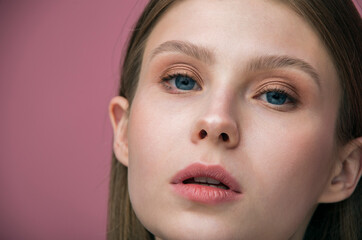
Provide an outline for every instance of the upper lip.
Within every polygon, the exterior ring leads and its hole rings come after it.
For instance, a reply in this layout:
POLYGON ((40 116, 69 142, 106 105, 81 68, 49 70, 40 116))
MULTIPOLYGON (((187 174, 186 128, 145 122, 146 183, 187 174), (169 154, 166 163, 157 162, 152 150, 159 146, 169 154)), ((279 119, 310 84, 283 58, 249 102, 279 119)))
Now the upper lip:
POLYGON ((199 163, 194 163, 183 169, 177 173, 176 174, 172 179, 171 183, 174 184, 179 184, 186 180, 190 178, 199 177, 205 177, 212 178, 218 181, 219 181, 225 185, 233 191, 237 193, 241 193, 241 191, 240 187, 238 183, 224 168, 219 165, 206 165, 199 163))

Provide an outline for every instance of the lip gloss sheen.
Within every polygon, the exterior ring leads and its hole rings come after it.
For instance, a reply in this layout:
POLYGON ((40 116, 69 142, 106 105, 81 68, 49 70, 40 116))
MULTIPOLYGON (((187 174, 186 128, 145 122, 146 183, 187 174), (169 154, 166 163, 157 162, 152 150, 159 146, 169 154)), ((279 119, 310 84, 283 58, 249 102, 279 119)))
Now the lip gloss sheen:
POLYGON ((193 201, 206 204, 217 204, 231 201, 239 199, 242 196, 240 187, 236 180, 228 173, 225 169, 218 165, 205 165, 198 163, 194 163, 177 173, 173 178, 171 183, 174 191, 181 196, 190 200, 193 201), (226 187, 220 188, 215 185, 211 184, 207 185, 207 183, 198 183, 194 182, 190 183, 189 179, 198 178, 201 177, 209 178, 218 181, 226 187), (188 180, 188 183, 185 181, 188 180))

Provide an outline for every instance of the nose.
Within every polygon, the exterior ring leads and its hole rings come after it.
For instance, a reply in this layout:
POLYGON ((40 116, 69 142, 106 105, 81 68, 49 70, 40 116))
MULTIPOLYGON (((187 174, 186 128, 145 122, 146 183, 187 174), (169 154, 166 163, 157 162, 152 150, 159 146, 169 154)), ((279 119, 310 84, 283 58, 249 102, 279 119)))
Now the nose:
POLYGON ((220 101, 217 107, 211 107, 202 115, 196 120, 196 123, 192 132, 192 142, 194 143, 209 142, 215 145, 222 145, 227 148, 235 148, 239 143, 240 136, 239 135, 239 129, 238 124, 236 118, 232 116, 230 110, 227 106, 227 104, 220 104, 220 101))

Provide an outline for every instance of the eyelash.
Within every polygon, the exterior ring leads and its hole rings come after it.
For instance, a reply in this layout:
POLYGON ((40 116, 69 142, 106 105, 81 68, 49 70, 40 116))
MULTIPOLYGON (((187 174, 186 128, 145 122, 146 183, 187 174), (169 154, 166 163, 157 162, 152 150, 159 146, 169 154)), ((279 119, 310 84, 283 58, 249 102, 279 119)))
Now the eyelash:
MULTIPOLYGON (((198 81, 191 77, 186 73, 174 73, 165 75, 167 76, 161 77, 161 83, 166 89, 168 91, 173 94, 183 94, 188 93, 194 91, 198 91, 202 89, 198 81), (198 85, 200 89, 196 90, 183 90, 175 88, 170 85, 169 81, 173 79, 176 79, 178 77, 183 77, 188 78, 192 80, 198 85)), ((287 111, 293 109, 298 106, 299 102, 297 98, 298 97, 293 97, 297 94, 293 94, 292 95, 291 90, 286 90, 284 86, 284 88, 277 86, 266 86, 257 91, 255 98, 259 99, 265 94, 274 92, 275 93, 283 95, 286 97, 286 101, 279 105, 270 103, 269 103, 266 98, 263 102, 267 105, 270 106, 275 109, 281 111, 287 111)), ((267 98, 267 96, 264 97, 267 98)))
POLYGON ((177 73, 168 74, 164 77, 161 77, 161 84, 165 87, 167 91, 174 91, 170 93, 177 94, 182 94, 194 91, 198 91, 202 89, 199 83, 200 82, 196 80, 192 77, 191 77, 186 73, 179 73, 175 72, 177 73), (199 89, 197 90, 188 90, 174 89, 174 88, 170 86, 169 81, 173 79, 175 79, 178 77, 183 77, 188 78, 194 81, 199 87, 199 89))
POLYGON ((266 86, 257 92, 255 98, 260 99, 263 94, 274 92, 285 95, 288 101, 280 105, 273 104, 266 101, 263 102, 269 106, 271 106, 277 110, 283 111, 287 111, 296 108, 299 104, 300 103, 297 97, 294 96, 297 94, 293 94, 289 91, 283 88, 276 86, 266 86))

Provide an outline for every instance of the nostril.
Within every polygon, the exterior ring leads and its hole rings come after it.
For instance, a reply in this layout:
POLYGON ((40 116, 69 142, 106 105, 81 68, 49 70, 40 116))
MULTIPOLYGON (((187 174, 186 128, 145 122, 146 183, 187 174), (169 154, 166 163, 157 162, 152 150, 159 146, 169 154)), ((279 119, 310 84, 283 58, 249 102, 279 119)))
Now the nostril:
POLYGON ((224 142, 230 141, 229 140, 229 136, 225 133, 221 133, 220 137, 221 137, 224 142))
POLYGON ((207 132, 203 129, 199 132, 199 136, 202 140, 203 139, 207 136, 207 132))

